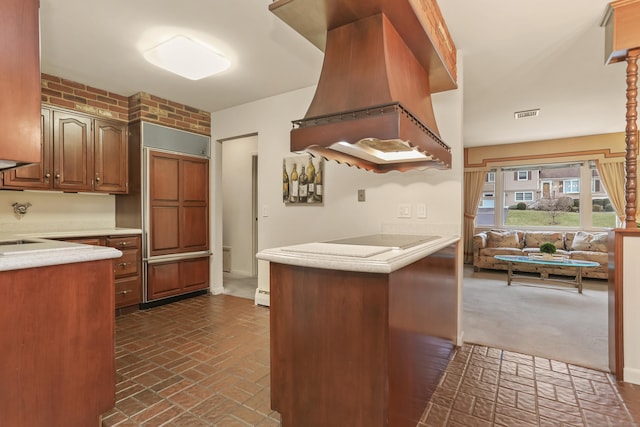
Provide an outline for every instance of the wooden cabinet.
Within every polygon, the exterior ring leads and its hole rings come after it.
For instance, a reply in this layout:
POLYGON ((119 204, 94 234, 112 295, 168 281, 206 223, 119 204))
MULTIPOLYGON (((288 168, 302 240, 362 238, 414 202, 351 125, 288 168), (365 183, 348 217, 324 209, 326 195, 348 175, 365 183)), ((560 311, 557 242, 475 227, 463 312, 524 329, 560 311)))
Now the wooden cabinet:
POLYGON ((208 250, 209 234, 208 218, 209 214, 208 200, 209 186, 209 180, 208 159, 150 150, 149 155, 149 201, 150 256, 202 251, 208 250))
POLYGON ((141 240, 139 236, 113 236, 106 239, 106 245, 118 249, 123 253, 122 257, 114 260, 115 286, 115 309, 136 305, 141 302, 141 240))
POLYGON ((0 402, 1 425, 6 426, 99 426, 99 415, 112 409, 115 404, 115 368, 113 295, 110 284, 114 281, 111 259, 101 260, 0 272, 0 323, 3 327, 0 342, 2 350, 0 402))
POLYGON ((118 235, 112 236, 84 237, 64 240, 68 242, 102 246, 109 246, 119 250, 124 254, 119 258, 113 259, 113 264, 115 295, 115 310, 136 306, 142 302, 141 257, 141 237, 138 235, 118 235))
POLYGON ((388 274, 334 270, 270 263, 271 408, 280 413, 282 427, 299 426, 311 427, 334 426, 367 427, 416 426, 449 361, 455 346, 457 327, 457 295, 456 264, 457 244, 453 244, 388 274))
POLYGON ((95 120, 94 125, 94 190, 98 192, 117 193, 126 193, 128 181, 127 140, 127 126, 122 123, 112 122, 104 120, 95 120))
POLYGON ((23 189, 47 189, 78 192, 126 193, 128 176, 127 153, 127 126, 123 123, 94 118, 78 113, 43 107, 41 111, 41 137, 43 149, 40 163, 20 168, 4 173, 4 188, 23 189))
POLYGON ((147 277, 147 300, 155 300, 205 289, 209 288, 209 256, 205 257, 173 261, 154 263, 148 264, 147 277))
POLYGON ((39 137, 40 131, 40 123, 38 116, 41 101, 39 27, 39 0, 4 0, 2 4, 2 17, 0 27, 0 78, 0 145, 0 159, 21 164, 39 162, 42 150, 39 137))

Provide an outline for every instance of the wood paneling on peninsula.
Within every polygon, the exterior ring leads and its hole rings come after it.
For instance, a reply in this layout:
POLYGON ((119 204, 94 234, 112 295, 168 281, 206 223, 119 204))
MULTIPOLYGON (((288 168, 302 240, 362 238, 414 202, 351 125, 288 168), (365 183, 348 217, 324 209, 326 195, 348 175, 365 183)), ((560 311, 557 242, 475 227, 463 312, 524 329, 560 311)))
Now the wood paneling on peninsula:
POLYGON ((454 346, 457 328, 457 295, 456 260, 457 244, 453 244, 389 274, 311 268, 270 262, 271 360, 271 408, 281 413, 283 427, 306 426, 395 427, 416 426, 447 365, 454 346))

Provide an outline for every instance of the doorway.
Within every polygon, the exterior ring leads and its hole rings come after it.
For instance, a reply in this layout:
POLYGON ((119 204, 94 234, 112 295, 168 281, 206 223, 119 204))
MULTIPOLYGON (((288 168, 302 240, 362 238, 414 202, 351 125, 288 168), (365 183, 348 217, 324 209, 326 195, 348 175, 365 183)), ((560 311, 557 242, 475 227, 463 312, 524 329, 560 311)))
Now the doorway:
POLYGON ((257 213, 258 187, 257 182, 258 152, 258 140, 256 134, 224 140, 221 144, 222 239, 223 259, 223 283, 224 293, 245 298, 253 299, 257 285, 257 261, 255 256, 258 242, 257 213))

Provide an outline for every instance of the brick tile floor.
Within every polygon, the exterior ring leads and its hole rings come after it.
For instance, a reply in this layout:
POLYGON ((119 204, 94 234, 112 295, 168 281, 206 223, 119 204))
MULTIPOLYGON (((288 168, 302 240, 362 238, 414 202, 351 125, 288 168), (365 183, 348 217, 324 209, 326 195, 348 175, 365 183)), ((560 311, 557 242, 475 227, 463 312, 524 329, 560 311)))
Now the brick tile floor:
MULTIPOLYGON (((270 409, 269 369, 269 309, 255 306, 251 300, 225 295, 205 295, 150 309, 122 315, 116 318, 116 408, 103 416, 103 427, 218 426, 279 426, 279 414, 270 409)), ((480 346, 466 345, 457 350, 418 427, 501 426, 633 426, 630 412, 637 418, 640 414, 640 388, 629 384, 616 385, 603 373, 551 360, 480 346)))
POLYGON ((423 415, 421 422, 417 427, 502 426, 569 426, 610 427, 636 426, 631 415, 640 405, 640 389, 627 383, 620 387, 605 373, 548 359, 475 345, 465 345, 457 350, 423 415), (622 400, 621 395, 625 397, 627 404, 622 400))

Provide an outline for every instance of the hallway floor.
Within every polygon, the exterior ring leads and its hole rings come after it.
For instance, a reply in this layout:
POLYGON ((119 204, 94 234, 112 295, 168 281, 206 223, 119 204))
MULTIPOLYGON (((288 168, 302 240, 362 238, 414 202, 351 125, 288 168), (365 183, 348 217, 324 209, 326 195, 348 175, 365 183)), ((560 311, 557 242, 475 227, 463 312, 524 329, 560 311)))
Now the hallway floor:
MULTIPOLYGON (((269 366, 269 308, 255 306, 251 300, 227 295, 204 295, 167 305, 123 315, 116 318, 116 355, 117 383, 116 408, 103 416, 103 426, 127 427, 132 426, 279 426, 279 414, 270 409, 269 366)), ((430 403, 419 426, 575 426, 634 426, 627 408, 640 420, 640 387, 630 385, 618 386, 604 373, 554 361, 481 346, 465 345, 458 350, 430 403)))

